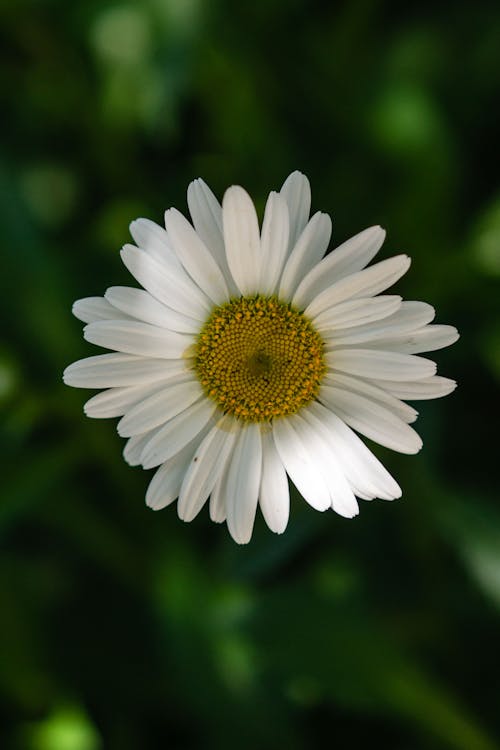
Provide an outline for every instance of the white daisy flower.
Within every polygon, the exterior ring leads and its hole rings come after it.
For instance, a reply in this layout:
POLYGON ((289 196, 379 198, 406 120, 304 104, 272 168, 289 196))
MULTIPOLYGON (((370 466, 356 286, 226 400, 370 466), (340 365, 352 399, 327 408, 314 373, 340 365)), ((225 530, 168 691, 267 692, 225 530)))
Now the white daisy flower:
POLYGON ((430 305, 382 293, 409 269, 410 259, 402 254, 367 267, 382 245, 386 233, 378 226, 366 229, 326 255, 331 235, 331 217, 319 211, 310 218, 310 187, 306 176, 294 171, 278 192, 270 192, 260 230, 253 201, 239 185, 228 188, 221 206, 207 185, 199 179, 190 184, 187 198, 193 225, 173 207, 165 213, 165 229, 144 218, 132 222, 130 229, 136 245, 126 244, 121 251, 123 262, 142 288, 110 287, 103 296, 77 300, 72 311, 85 324, 84 339, 113 352, 76 361, 64 372, 64 382, 75 387, 106 389, 85 403, 85 413, 93 418, 120 417, 118 433, 128 439, 123 455, 129 464, 158 469, 147 490, 146 503, 153 509, 162 509, 178 498, 178 514, 184 522, 194 519, 208 499, 210 516, 214 522, 225 522, 236 543, 249 542, 258 504, 271 531, 283 533, 289 518, 289 477, 306 501, 320 512, 330 508, 348 519, 358 514, 357 498, 390 500, 401 496, 400 487, 356 433, 402 453, 417 453, 423 442, 411 426, 418 413, 403 401, 445 396, 455 388, 455 382, 436 375, 436 363, 416 355, 452 344, 458 337, 455 327, 430 324, 436 314, 430 305))

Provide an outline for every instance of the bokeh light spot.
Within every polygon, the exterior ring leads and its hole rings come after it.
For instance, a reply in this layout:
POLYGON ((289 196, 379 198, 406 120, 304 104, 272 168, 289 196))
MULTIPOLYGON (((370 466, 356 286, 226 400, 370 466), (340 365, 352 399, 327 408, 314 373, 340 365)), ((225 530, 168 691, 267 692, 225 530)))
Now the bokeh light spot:
POLYGON ((100 739, 95 729, 86 715, 80 708, 72 707, 64 707, 56 710, 46 719, 41 722, 32 729, 31 736, 30 750, 99 750, 102 746, 100 739))
POLYGON ((375 139, 384 150, 399 156, 410 156, 434 144, 440 137, 442 129, 438 112, 433 102, 424 91, 414 86, 406 85, 388 88, 381 96, 375 108, 371 125, 375 139))
POLYGON ((109 8, 101 12, 97 17, 91 31, 91 43, 98 56, 105 62, 122 65, 134 65, 139 64, 149 55, 151 47, 151 31, 149 17, 140 7, 122 5, 109 8))
POLYGON ((500 196, 494 202, 484 213, 480 219, 473 241, 472 251, 477 263, 484 272, 490 275, 496 276, 500 275, 500 196))

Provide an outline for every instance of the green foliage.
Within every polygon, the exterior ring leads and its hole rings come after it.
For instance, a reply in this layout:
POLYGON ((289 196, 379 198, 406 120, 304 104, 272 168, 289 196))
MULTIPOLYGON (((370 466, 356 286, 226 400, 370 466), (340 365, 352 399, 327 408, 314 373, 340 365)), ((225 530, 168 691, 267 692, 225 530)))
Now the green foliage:
POLYGON ((374 2, 157 0, 110 2, 6 0, 0 4, 2 135, 0 146, 0 201, 2 224, 0 387, 2 465, 0 596, 0 747, 11 750, 153 750, 157 748, 314 748, 330 744, 340 748, 491 750, 498 747, 498 644, 500 596, 500 513, 498 507, 496 408, 500 375, 498 154, 500 62, 498 35, 500 7, 487 1, 459 4, 374 2), (437 354, 441 373, 459 379, 459 389, 444 402, 418 404, 424 448, 419 457, 398 456, 375 448, 404 489, 401 502, 364 504, 356 521, 316 513, 295 497, 288 531, 275 538, 259 519, 251 545, 239 549, 223 528, 209 523, 206 511, 190 526, 179 522, 174 507, 155 515, 143 505, 149 474, 125 466, 114 424, 86 420, 80 411, 86 395, 63 387, 60 373, 69 362, 92 353, 70 313, 72 300, 130 281, 117 256, 131 220, 142 214, 160 222, 168 205, 184 209, 187 182, 202 175, 218 194, 235 181, 250 189, 261 209, 267 193, 298 167, 311 178, 314 207, 333 214, 335 243, 376 222, 388 228, 385 256, 404 251, 413 257, 413 269, 399 287, 406 297, 426 299, 438 308, 438 321, 457 324, 463 336, 454 349, 437 354))

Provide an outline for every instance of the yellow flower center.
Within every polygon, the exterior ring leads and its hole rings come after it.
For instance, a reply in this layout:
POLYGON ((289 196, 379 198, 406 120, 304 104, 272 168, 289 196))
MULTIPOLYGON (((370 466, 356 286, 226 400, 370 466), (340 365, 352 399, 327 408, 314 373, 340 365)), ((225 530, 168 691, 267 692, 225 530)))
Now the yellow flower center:
POLYGON ((257 296, 237 298, 215 308, 201 330, 196 346, 195 369, 206 394, 218 404, 225 413, 249 422, 261 422, 293 414, 315 398, 325 369, 322 339, 305 316, 290 305, 274 297, 257 296))

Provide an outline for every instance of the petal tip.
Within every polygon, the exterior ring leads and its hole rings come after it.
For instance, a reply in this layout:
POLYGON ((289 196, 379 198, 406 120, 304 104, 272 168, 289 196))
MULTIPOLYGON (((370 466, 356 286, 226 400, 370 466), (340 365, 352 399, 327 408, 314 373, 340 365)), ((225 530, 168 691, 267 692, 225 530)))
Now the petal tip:
POLYGON ((415 449, 413 452, 413 454, 415 454, 419 453, 423 446, 423 442, 421 438, 419 436, 419 438, 415 443, 415 449))
POLYGON ((145 505, 151 510, 156 511, 162 510, 162 506, 157 502, 153 499, 146 497, 145 505))
POLYGON ((284 185, 288 183, 292 180, 297 179, 309 182, 308 178, 307 177, 304 173, 299 170, 293 170, 287 177, 284 182, 284 185))
POLYGON ((241 186, 235 184, 226 189, 224 194, 222 204, 224 208, 224 202, 227 205, 228 200, 240 199, 242 198, 251 200, 250 196, 245 189, 241 186))
POLYGON ((128 429, 127 428, 127 423, 123 424, 122 425, 123 420, 120 420, 120 421, 117 426, 117 432, 120 437, 128 439, 128 438, 132 437, 132 434, 130 434, 128 429))
POLYGON ((238 545, 242 546, 246 545, 250 542, 251 536, 247 538, 246 536, 244 537, 237 536, 236 534, 231 534, 231 535, 233 539, 238 545))
POLYGON ((154 456, 152 457, 145 456, 145 457, 141 456, 141 463, 142 465, 144 470, 149 470, 157 467, 161 462, 158 461, 154 456))

